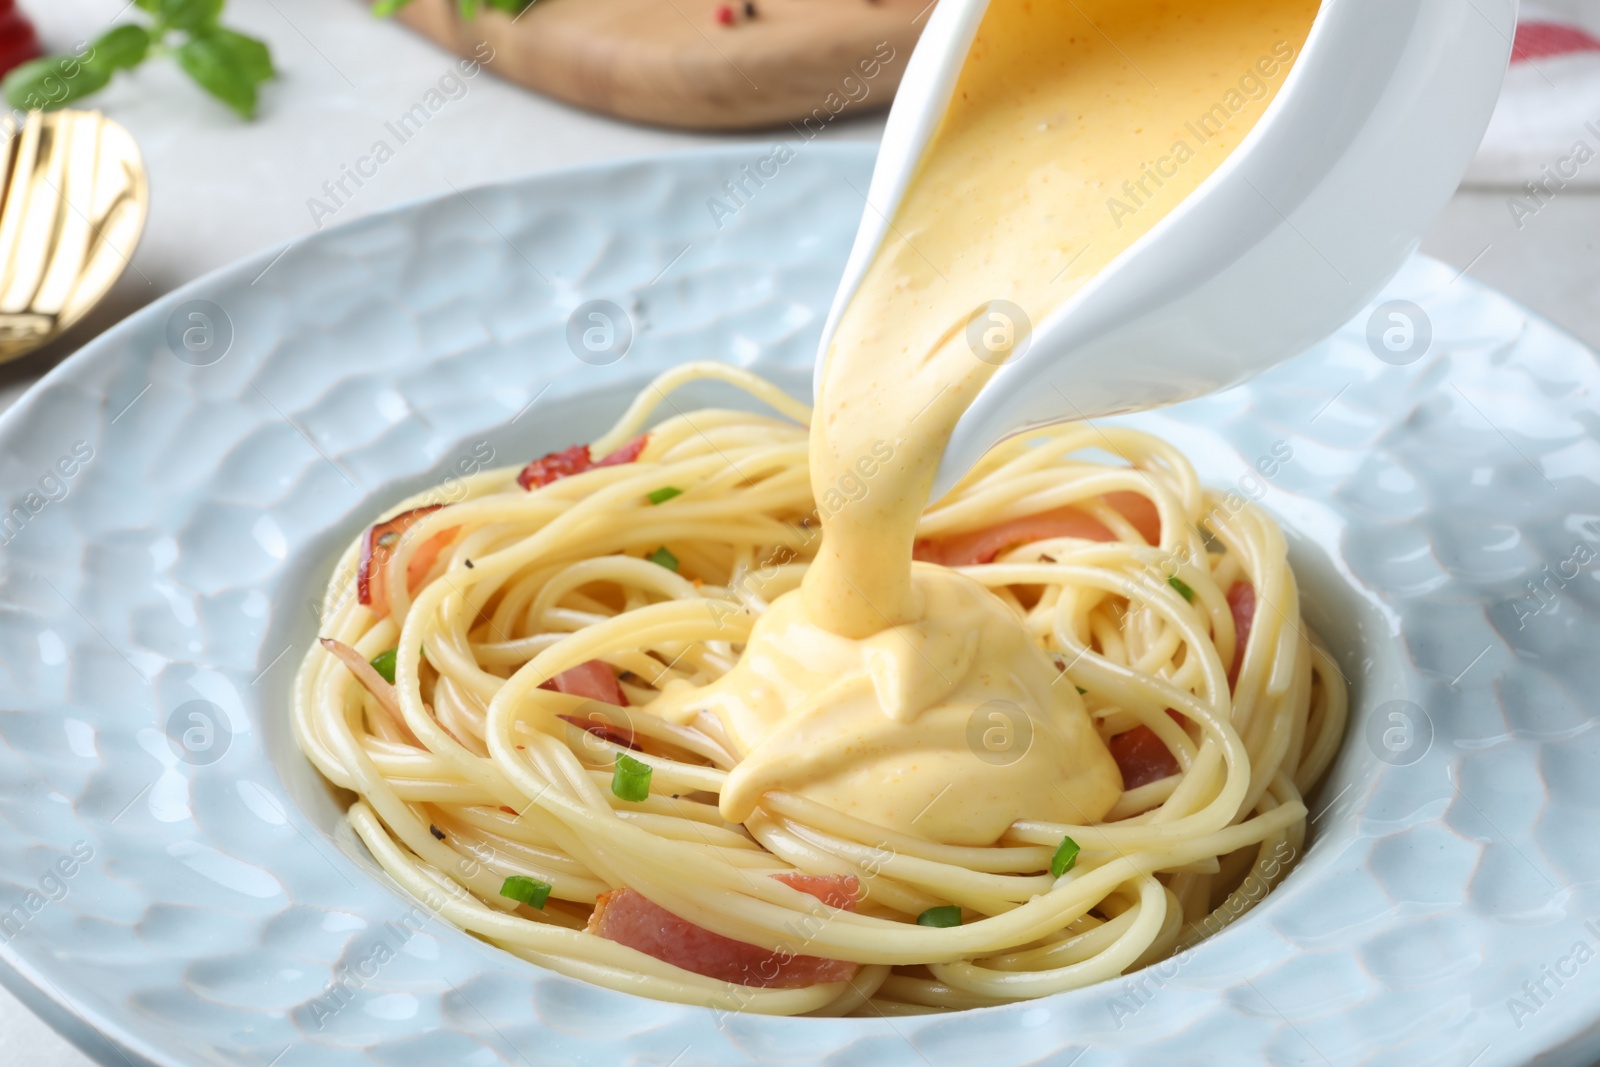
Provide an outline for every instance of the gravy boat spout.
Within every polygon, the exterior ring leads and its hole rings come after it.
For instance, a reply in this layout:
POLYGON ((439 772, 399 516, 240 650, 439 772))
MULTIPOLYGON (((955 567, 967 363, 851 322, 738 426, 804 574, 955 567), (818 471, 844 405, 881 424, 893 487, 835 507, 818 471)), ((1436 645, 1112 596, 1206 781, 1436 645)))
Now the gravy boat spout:
MULTIPOLYGON (((1177 207, 1030 331, 963 414, 942 458, 931 499, 941 498, 995 443, 1042 426, 1168 405, 1233 386, 1305 350, 1360 312, 1398 271, 1458 184, 1484 133, 1509 62, 1517 0, 1324 0, 1301 53, 1276 97, 1236 150, 1177 207)), ((861 224, 819 347, 816 383, 841 316, 887 234, 914 173, 947 108, 989 0, 941 0, 912 56, 890 113, 861 224)))

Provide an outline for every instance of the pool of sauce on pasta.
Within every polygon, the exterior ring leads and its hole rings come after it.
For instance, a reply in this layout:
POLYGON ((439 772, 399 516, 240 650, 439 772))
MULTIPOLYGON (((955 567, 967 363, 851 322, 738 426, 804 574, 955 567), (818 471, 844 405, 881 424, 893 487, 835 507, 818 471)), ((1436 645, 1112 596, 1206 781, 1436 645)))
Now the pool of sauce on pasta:
POLYGON ((1260 119, 1301 52, 1319 0, 993 0, 981 23, 950 105, 893 220, 893 228, 843 314, 828 354, 809 440, 811 479, 818 500, 872 455, 874 473, 864 494, 825 516, 822 546, 800 589, 779 598, 758 622, 736 669, 694 696, 694 707, 715 714, 740 758, 720 798, 723 817, 742 823, 769 789, 791 791, 881 827, 949 845, 991 845, 1019 818, 1083 825, 1103 818, 1122 792, 1121 776, 1073 687, 1005 603, 959 572, 912 561, 916 526, 952 428, 1001 361, 977 359, 965 335, 973 311, 996 299, 1012 301, 1039 323, 1209 177, 1260 119), (968 743, 973 712, 995 701, 1023 710, 1033 725, 1026 751, 1013 761, 984 761, 968 743))

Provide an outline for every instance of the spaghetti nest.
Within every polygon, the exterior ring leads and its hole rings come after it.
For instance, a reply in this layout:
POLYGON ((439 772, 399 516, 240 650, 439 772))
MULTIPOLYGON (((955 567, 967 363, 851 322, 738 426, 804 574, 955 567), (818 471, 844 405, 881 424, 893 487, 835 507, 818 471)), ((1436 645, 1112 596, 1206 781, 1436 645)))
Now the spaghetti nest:
POLYGON ((1188 462, 1166 444, 1134 430, 1068 426, 1002 444, 923 517, 918 538, 935 553, 1013 524, 1023 541, 959 568, 1008 603, 1078 691, 1129 784, 1105 820, 1085 826, 1020 820, 992 847, 948 846, 887 831, 789 793, 769 793, 744 825, 724 822, 716 798, 735 760, 714 719, 652 714, 658 696, 711 682, 735 666, 753 624, 775 598, 797 587, 821 539, 807 468, 807 409, 766 382, 725 366, 698 363, 662 375, 585 456, 615 456, 677 386, 715 377, 742 387, 782 418, 709 408, 665 419, 626 462, 573 462, 571 472, 525 489, 513 467, 470 476, 459 501, 417 514, 420 498, 396 509, 412 519, 397 538, 371 532, 345 553, 326 594, 324 639, 308 652, 296 682, 295 730, 301 747, 330 782, 356 794, 348 819, 378 862, 399 884, 449 922, 532 962, 573 977, 663 1000, 774 1014, 904 1014, 983 1006, 1048 995, 1121 975, 1177 953, 1252 907, 1299 856, 1306 830, 1305 796, 1329 765, 1343 732, 1347 694, 1336 665, 1304 624, 1281 530, 1254 506, 1202 488, 1188 462), (645 939, 595 923, 597 901, 618 903, 622 891, 644 903, 645 939), (729 981, 716 953, 760 955, 760 974, 729 981), (1155 545, 1130 521, 1130 494, 1161 518, 1155 545), (1080 525, 1054 537, 1027 519, 1071 513, 1080 525), (1088 450, 1117 453, 1126 466, 1082 459, 1088 450), (832 964, 809 972, 782 966, 795 960, 832 964), (386 612, 362 603, 381 585, 386 612), (1082 537, 1084 515, 1104 539, 1082 537))

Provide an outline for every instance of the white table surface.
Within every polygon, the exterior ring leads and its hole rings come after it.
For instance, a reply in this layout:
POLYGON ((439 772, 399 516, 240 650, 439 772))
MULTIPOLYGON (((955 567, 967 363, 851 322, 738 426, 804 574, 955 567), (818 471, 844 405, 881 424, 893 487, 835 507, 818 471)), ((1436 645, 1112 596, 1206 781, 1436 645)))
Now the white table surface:
MULTIPOLYGON (((382 135, 383 124, 407 109, 454 63, 453 58, 397 25, 374 20, 357 0, 231 0, 225 21, 270 42, 281 77, 264 90, 260 117, 246 124, 194 88, 166 61, 152 61, 90 102, 129 128, 143 150, 153 195, 146 233, 126 272, 103 304, 58 342, 0 369, 0 409, 8 405, 37 378, 100 331, 150 300, 205 272, 263 248, 307 235, 317 228, 306 202, 382 135)), ((523 92, 484 74, 470 80, 468 93, 448 105, 324 226, 416 198, 572 164, 719 143, 770 144, 782 134, 729 137, 654 130, 597 117, 523 92)), ((1459 192, 1422 247, 1501 290, 1600 348, 1600 195, 1567 192, 1518 229, 1506 205, 1506 192, 1459 192)), ((90 1061, 0 989, 0 1063, 45 1067, 90 1067, 90 1061)), ((126 17, 127 0, 21 0, 49 48, 61 52, 126 17)), ((845 115, 820 136, 829 139, 876 139, 882 117, 845 115)))

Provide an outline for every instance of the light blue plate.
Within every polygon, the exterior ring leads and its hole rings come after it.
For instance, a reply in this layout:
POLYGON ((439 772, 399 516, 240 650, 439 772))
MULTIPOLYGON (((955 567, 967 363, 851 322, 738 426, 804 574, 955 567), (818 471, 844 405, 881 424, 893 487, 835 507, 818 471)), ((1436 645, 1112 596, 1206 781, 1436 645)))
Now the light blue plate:
POLYGON ((343 226, 203 279, 139 312, 52 373, 0 420, 0 488, 10 513, 0 574, 0 944, 11 987, 104 1061, 168 1065, 675 1064, 1376 1063, 1462 1065, 1587 1062, 1600 1048, 1600 738, 1593 711, 1600 688, 1600 374, 1589 351, 1438 263, 1415 259, 1384 298, 1416 302, 1359 319, 1326 344, 1242 389, 1133 421, 1175 439, 1211 482, 1257 498, 1292 527, 1311 620, 1330 638, 1354 687, 1355 712, 1345 751, 1315 806, 1314 845, 1287 882, 1248 917, 1182 959, 1120 982, 1013 1007, 912 1020, 785 1020, 732 1016, 641 1000, 543 972, 428 917, 414 933, 416 910, 365 858, 290 736, 287 696, 333 556, 377 510, 478 460, 507 464, 595 435, 646 377, 684 359, 714 357, 753 367, 803 390, 824 312, 856 224, 872 151, 807 145, 720 227, 706 204, 758 151, 704 152, 575 171, 430 201, 343 226), (568 315, 594 298, 626 308, 635 336, 623 359, 569 345, 568 315))

